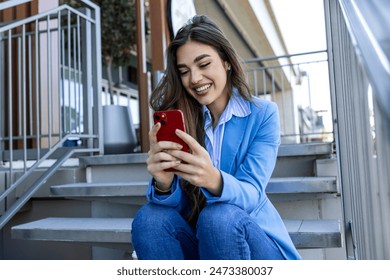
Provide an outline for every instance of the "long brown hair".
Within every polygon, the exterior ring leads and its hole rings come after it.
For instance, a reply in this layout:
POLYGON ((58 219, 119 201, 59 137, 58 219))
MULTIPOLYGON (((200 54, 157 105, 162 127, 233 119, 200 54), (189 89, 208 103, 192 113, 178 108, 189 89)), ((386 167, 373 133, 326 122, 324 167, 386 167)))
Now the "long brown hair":
MULTIPOLYGON (((164 76, 157 87, 152 93, 150 100, 150 104, 153 110, 181 109, 184 115, 186 124, 187 132, 199 142, 203 147, 205 134, 204 129, 203 107, 191 95, 187 93, 181 82, 180 75, 177 68, 177 62, 176 53, 178 49, 190 40, 211 46, 217 51, 222 61, 228 62, 231 66, 231 70, 227 72, 227 81, 228 91, 231 96, 232 89, 236 88, 240 95, 247 100, 251 100, 252 97, 248 86, 245 80, 244 72, 237 54, 233 47, 220 28, 210 19, 206 16, 202 15, 197 15, 188 21, 178 32, 176 36, 170 44, 167 50, 167 68, 164 76)), ((188 182, 182 180, 181 185, 192 204, 192 209, 187 218, 188 222, 192 225, 195 225, 199 214, 205 204, 205 199, 202 193, 198 187, 192 185, 188 182)))

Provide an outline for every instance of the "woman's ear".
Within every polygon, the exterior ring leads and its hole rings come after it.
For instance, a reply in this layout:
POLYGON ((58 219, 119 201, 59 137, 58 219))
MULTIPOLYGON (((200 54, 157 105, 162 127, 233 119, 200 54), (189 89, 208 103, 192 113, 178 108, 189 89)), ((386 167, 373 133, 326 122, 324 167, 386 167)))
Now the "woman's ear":
POLYGON ((225 63, 225 67, 226 71, 232 70, 231 69, 231 67, 230 62, 229 64, 226 60, 225 63))

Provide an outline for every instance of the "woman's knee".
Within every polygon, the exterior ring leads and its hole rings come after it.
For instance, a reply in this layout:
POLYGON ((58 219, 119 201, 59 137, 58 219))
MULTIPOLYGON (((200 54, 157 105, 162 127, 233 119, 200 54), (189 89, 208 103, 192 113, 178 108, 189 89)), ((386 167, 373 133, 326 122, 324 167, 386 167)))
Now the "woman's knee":
POLYGON ((199 216, 197 227, 198 231, 207 232, 211 234, 220 233, 224 231, 232 233, 232 231, 237 230, 244 216, 247 215, 242 209, 234 205, 227 204, 221 203, 216 203, 207 206, 203 209, 199 216))
POLYGON ((175 210, 169 207, 162 206, 154 204, 146 204, 138 211, 133 221, 132 226, 132 235, 144 235, 153 232, 162 227, 165 226, 172 221, 176 215, 180 215, 175 210))

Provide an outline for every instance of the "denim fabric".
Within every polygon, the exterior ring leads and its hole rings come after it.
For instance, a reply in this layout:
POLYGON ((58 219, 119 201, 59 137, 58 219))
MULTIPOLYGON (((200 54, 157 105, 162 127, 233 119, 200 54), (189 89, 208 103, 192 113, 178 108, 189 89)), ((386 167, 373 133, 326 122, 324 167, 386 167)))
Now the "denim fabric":
POLYGON ((180 214, 172 208, 150 203, 140 209, 132 225, 132 239, 133 245, 139 259, 171 260, 192 259, 248 259, 285 259, 273 240, 268 237, 265 233, 246 212, 234 205, 218 203, 207 206, 201 211, 196 229, 192 228, 180 214))

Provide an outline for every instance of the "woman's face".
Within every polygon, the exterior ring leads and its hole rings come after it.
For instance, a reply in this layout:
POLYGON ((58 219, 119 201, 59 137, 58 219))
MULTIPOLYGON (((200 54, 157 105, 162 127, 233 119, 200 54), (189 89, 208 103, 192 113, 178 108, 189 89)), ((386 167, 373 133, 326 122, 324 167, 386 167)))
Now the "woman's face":
POLYGON ((229 97, 227 91, 227 77, 228 63, 222 60, 215 49, 208 45, 193 41, 188 41, 187 43, 177 49, 176 58, 177 56, 177 66, 181 79, 183 85, 187 92, 197 100, 200 104, 208 106, 210 111, 217 114, 222 113, 228 102, 229 97))

